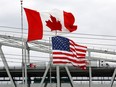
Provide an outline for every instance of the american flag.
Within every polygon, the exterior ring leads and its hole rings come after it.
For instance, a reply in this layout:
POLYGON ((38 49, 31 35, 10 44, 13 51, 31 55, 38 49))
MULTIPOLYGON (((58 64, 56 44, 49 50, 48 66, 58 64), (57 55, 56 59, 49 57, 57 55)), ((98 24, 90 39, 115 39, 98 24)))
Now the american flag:
POLYGON ((73 41, 67 38, 59 36, 54 36, 56 37, 52 37, 52 43, 53 57, 53 64, 66 64, 70 63, 74 65, 75 66, 77 66, 81 68, 82 69, 86 69, 87 62, 85 58, 86 57, 86 53, 87 47, 85 46, 79 45, 77 44, 73 41))

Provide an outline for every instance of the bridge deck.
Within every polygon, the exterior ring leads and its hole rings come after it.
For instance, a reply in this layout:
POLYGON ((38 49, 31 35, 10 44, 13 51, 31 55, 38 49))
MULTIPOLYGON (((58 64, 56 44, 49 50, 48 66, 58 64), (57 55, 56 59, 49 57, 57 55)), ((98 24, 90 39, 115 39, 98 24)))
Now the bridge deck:
MULTIPOLYGON (((93 67, 92 70, 92 76, 95 77, 111 77, 114 71, 114 68, 100 67, 93 67)), ((70 72, 73 78, 74 77, 88 77, 89 76, 89 72, 88 67, 86 70, 82 70, 74 67, 69 67, 70 72)), ((28 76, 33 77, 42 77, 45 71, 46 67, 41 67, 37 68, 32 68, 34 69, 28 68, 28 71, 27 69, 28 72, 28 76)), ((14 68, 10 69, 11 75, 14 77, 22 77, 22 69, 20 68, 15 68, 13 69, 14 68)), ((5 69, 1 68, 0 71, 0 77, 8 77, 8 76, 5 69)), ((63 77, 67 76, 67 74, 64 68, 62 66, 60 69, 60 75, 63 77)), ((52 71, 52 76, 55 77, 56 75, 56 71, 55 67, 52 67, 51 73, 52 71)), ((49 72, 48 73, 49 75, 49 72)))

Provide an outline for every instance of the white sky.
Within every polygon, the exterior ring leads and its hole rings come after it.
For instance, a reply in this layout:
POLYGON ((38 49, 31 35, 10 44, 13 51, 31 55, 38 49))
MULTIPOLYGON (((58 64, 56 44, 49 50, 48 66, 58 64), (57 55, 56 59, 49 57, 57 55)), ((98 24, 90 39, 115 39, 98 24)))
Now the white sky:
MULTIPOLYGON (((38 11, 49 11, 56 8, 59 9, 72 12, 74 15, 76 19, 75 25, 76 23, 78 26, 77 32, 76 30, 75 33, 96 34, 105 35, 114 35, 116 36, 116 0, 24 0, 23 5, 23 6, 28 8, 37 10, 38 11)), ((19 27, 21 27, 21 18, 20 13, 21 15, 20 8, 20 0, 0 0, 0 26, 19 27)), ((116 41, 105 41, 89 40, 83 40, 82 38, 81 42, 88 42, 92 43, 105 44, 111 44, 115 45, 116 43, 116 41)), ((27 24, 25 14, 24 15, 24 27, 27 28, 27 24)), ((0 27, 0 30, 11 30, 7 28, 2 28, 0 27)), ((107 47, 110 48, 116 49, 116 46, 112 47, 107 47)), ((116 39, 116 37, 112 38, 110 39, 116 39)))
MULTIPOLYGON (((26 7, 40 11, 47 11, 51 10, 55 8, 63 10, 70 11, 75 15, 76 19, 76 23, 78 26, 78 30, 75 32, 87 33, 98 34, 115 35, 115 31, 114 33, 116 27, 115 22, 116 24, 116 0, 24 0, 24 5, 22 6, 26 7)), ((20 27, 20 0, 0 0, 0 25, 18 27, 20 27)), ((25 24, 24 24, 25 28, 26 27, 25 24)))

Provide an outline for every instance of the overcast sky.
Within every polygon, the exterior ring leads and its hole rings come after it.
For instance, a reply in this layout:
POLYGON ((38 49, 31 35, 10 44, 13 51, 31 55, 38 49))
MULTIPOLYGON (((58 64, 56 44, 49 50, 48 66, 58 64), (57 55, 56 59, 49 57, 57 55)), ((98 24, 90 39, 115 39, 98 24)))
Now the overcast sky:
MULTIPOLYGON (((49 11, 56 8, 57 9, 59 9, 72 12, 74 15, 76 19, 75 25, 76 24, 78 25, 78 29, 74 32, 77 33, 93 34, 104 35, 114 35, 116 36, 116 0, 24 0, 23 5, 23 7, 28 7, 26 8, 34 9, 38 11, 49 11)), ((21 13, 20 0, 0 0, 0 26, 18 27, 20 28, 21 26, 21 13)), ((85 42, 92 42, 100 44, 100 43, 107 44, 116 44, 116 41, 103 41, 89 40, 85 40, 85 42)), ((27 25, 25 13, 24 14, 24 27, 27 28, 27 25)), ((0 27, 0 30, 5 29, 3 30, 8 30, 8 28, 4 28, 0 27)), ((115 47, 111 47, 115 49, 116 49, 116 45, 115 47)), ((110 38, 112 39, 115 39, 116 37, 114 38, 110 38)))
MULTIPOLYGON (((116 23, 116 0, 24 0, 23 5, 25 7, 26 7, 40 11, 49 11, 56 8, 59 9, 67 11, 70 11, 75 15, 76 19, 76 23, 78 26, 78 30, 75 32, 87 33, 98 34, 115 35, 116 23)), ((20 0, 0 0, 0 24, 1 26, 5 26, 20 27, 20 0)), ((24 25, 26 27, 27 27, 25 22, 24 25)))

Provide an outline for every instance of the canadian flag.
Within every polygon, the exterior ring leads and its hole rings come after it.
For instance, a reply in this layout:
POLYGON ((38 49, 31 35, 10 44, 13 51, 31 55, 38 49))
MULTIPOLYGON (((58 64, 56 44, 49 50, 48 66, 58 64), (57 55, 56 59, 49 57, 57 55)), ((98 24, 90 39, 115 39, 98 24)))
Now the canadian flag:
POLYGON ((24 8, 27 18, 28 24, 28 37, 27 41, 29 41, 38 40, 43 38, 44 33, 43 31, 45 30, 50 31, 48 30, 52 31, 56 30, 60 32, 72 32, 76 30, 77 29, 77 25, 74 25, 75 19, 72 13, 55 9, 49 12, 37 12, 37 11, 26 8, 24 8))

